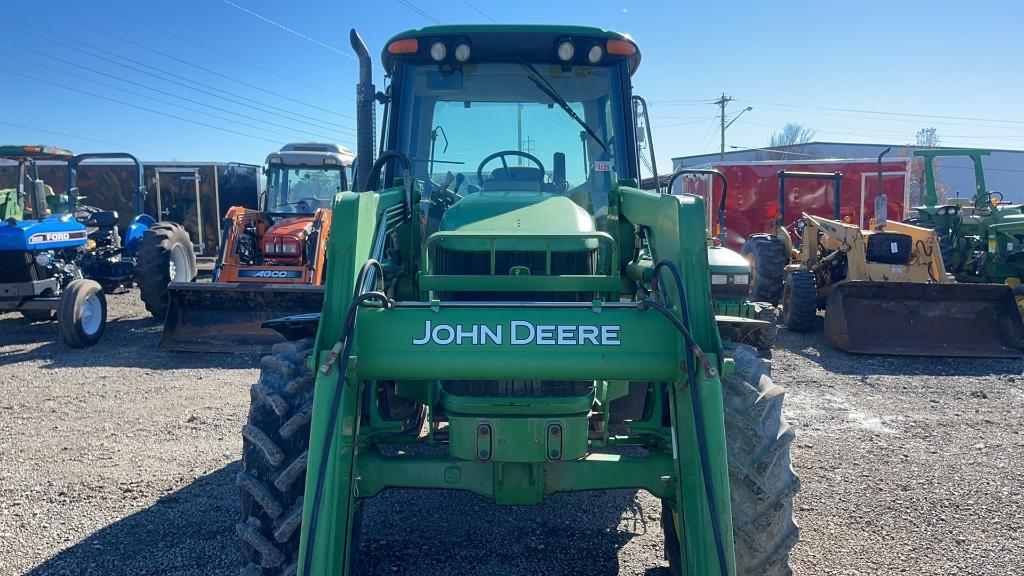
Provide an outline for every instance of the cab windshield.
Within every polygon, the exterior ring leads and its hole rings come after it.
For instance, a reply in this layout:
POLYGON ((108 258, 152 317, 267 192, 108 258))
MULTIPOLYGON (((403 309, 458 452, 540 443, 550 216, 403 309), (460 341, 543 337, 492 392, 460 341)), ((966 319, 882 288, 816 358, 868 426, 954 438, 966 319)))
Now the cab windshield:
POLYGON ((405 65, 399 107, 398 148, 412 159, 416 178, 424 183, 424 197, 446 188, 461 197, 481 192, 537 191, 566 196, 590 213, 599 229, 604 228, 612 177, 629 174, 625 149, 620 70, 619 66, 564 66, 547 63, 512 62, 467 64, 456 70, 442 71, 437 65, 405 65))
POLYGON ((347 188, 344 170, 341 166, 332 166, 323 168, 311 167, 294 167, 271 165, 267 183, 268 188, 266 211, 276 213, 295 213, 306 214, 315 212, 319 208, 330 208, 335 195, 347 188))

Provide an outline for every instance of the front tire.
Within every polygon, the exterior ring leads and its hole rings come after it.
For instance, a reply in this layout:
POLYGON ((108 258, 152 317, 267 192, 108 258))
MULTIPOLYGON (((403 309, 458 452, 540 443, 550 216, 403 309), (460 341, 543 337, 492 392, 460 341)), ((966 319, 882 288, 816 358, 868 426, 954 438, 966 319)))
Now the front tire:
POLYGON ((71 348, 82 348, 94 345, 99 341, 105 329, 107 309, 105 297, 101 286, 93 280, 77 279, 68 283, 60 297, 57 314, 60 332, 65 343, 71 348))
POLYGON ((758 302, 754 304, 756 311, 756 319, 768 322, 769 324, 752 332, 749 339, 749 343, 757 349, 762 354, 770 353, 774 346, 777 339, 778 331, 778 313, 776 309, 767 303, 758 302))
POLYGON ((788 329, 797 332, 808 332, 814 329, 817 318, 817 306, 818 300, 816 279, 814 274, 808 270, 800 269, 791 272, 787 275, 783 291, 782 322, 788 329))
POLYGON ((154 317, 164 319, 169 305, 168 284, 173 281, 178 282, 190 282, 197 276, 196 258, 191 240, 187 232, 181 225, 170 222, 158 222, 145 231, 139 242, 135 280, 139 287, 141 298, 146 308, 154 317))
POLYGON ((788 262, 788 256, 785 247, 777 237, 769 234, 755 234, 748 237, 741 250, 740 254, 747 259, 750 267, 751 281, 749 298, 753 301, 764 302, 774 305, 778 304, 782 293, 784 270, 788 262))
MULTIPOLYGON (((251 404, 247 423, 243 429, 242 470, 235 479, 239 489, 242 515, 236 530, 241 542, 246 564, 241 573, 247 576, 282 576, 295 573, 298 562, 315 375, 307 369, 306 362, 312 353, 313 339, 275 344, 272 354, 262 358, 260 379, 251 387, 251 404)), ((357 502, 353 527, 352 550, 349 560, 349 574, 357 574, 359 540, 362 509, 361 502, 357 502)))
MULTIPOLYGON (((781 415, 785 391, 771 381, 769 364, 757 356, 756 350, 746 345, 737 345, 726 350, 736 363, 736 371, 722 378, 722 383, 736 569, 737 576, 790 576, 789 554, 799 539, 799 530, 793 515, 793 500, 801 485, 791 465, 790 446, 795 435, 781 415)), ((666 555, 672 576, 682 574, 676 517, 667 502, 662 501, 662 522, 666 540, 666 555)))

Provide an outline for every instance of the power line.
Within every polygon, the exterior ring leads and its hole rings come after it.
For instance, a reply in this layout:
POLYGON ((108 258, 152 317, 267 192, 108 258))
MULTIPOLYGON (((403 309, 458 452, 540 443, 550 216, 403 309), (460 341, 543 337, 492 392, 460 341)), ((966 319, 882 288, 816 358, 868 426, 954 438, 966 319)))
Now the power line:
POLYGON ((496 20, 485 13, 473 4, 467 0, 461 0, 464 4, 479 14, 493 23, 498 23, 496 20))
POLYGON ((121 146, 120 144, 98 139, 61 132, 55 131, 8 122, 0 120, 0 124, 32 131, 46 133, 69 138, 95 142, 115 146, 121 146))
POLYGON ((156 49, 146 45, 126 38, 84 22, 74 20, 74 22, 121 41, 205 72, 219 78, 223 78, 256 90, 312 108, 349 119, 354 120, 353 116, 342 113, 297 99, 291 96, 273 91, 261 86, 230 76, 156 49))
POLYGON ((959 120, 1004 123, 1020 124, 1024 125, 1024 120, 1013 120, 971 117, 906 113, 846 108, 837 108, 765 102, 753 100, 743 100, 752 103, 762 105, 801 109, 821 110, 854 113, 902 117, 908 117, 932 119, 959 120))
POLYGON ((240 58, 234 55, 217 49, 141 20, 115 10, 104 8, 107 13, 123 18, 135 24, 161 33, 173 38, 233 61, 276 76, 287 81, 307 87, 335 97, 349 101, 353 100, 351 96, 323 88, 313 83, 297 78, 281 74, 281 70, 272 68, 240 58))
POLYGON ((413 3, 407 0, 397 0, 398 2, 421 15, 432 22, 436 24, 441 24, 441 21, 414 5, 413 3))
POLYGON ((223 0, 223 2, 243 12, 259 19, 284 31, 322 47, 357 61, 359 60, 355 55, 322 42, 262 15, 252 11, 229 0, 223 0))
POLYGON ((114 98, 84 90, 74 87, 40 78, 27 74, 4 68, 0 68, 0 73, 4 73, 22 77, 46 84, 66 89, 71 91, 152 113, 178 120, 221 131, 269 142, 279 146, 280 142, 254 135, 229 129, 149 108, 114 98))
MULTIPOLYGON (((693 121, 682 122, 667 124, 653 125, 652 128, 666 128, 682 126, 687 125, 697 124, 703 122, 710 117, 702 117, 693 121)), ((709 118, 717 119, 717 116, 709 118)))
MULTIPOLYGON (((297 122, 322 129, 354 132, 351 128, 338 124, 329 122, 324 124, 307 121, 299 118, 317 119, 264 103, 211 86, 174 73, 165 71, 143 63, 82 42, 79 43, 89 47, 92 52, 52 38, 48 38, 36 33, 29 33, 50 42, 107 62, 119 66, 201 93, 218 98, 293 122, 297 122), (139 65, 135 66, 106 57, 101 54, 109 54, 139 65), (259 106, 245 102, 245 100, 259 104, 259 106), (272 110, 279 110, 288 114, 283 114, 272 110), (197 88, 196 85, 207 89, 197 88)), ((52 33, 57 36, 74 40, 60 34, 52 33)))
MULTIPOLYGON (((91 77, 15 56, 32 66, 51 70, 116 90, 116 91, 135 95, 150 100, 208 116, 275 134, 291 138, 297 133, 305 134, 334 141, 335 137, 297 129, 287 126, 265 121, 258 118, 242 115, 229 110, 208 105, 202 102, 161 90, 128 80, 85 66, 80 66, 66 60, 19 46, 17 47, 85 70, 100 75, 176 98, 259 122, 259 125, 251 124, 201 110, 154 97, 135 91, 100 81, 91 77), (265 124, 290 130, 292 134, 284 133, 266 129, 265 124)), ((1 40, 0 43, 10 44, 1 40)))

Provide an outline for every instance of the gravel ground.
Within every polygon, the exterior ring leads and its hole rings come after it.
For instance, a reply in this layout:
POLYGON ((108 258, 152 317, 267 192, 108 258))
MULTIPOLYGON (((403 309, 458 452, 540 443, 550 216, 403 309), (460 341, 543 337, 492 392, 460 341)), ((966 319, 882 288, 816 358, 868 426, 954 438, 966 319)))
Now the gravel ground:
MULTIPOLYGON (((135 292, 109 298, 111 323, 103 340, 90 350, 69 350, 59 341, 54 324, 29 325, 14 314, 0 315, 0 543, 0 574, 236 574, 239 558, 233 527, 238 515, 234 482, 250 383, 257 377, 255 356, 174 354, 158 350, 160 326, 146 316, 135 292)), ((788 388, 787 414, 799 431, 792 458, 804 486, 796 504, 803 537, 792 558, 798 574, 1018 574, 1024 555, 1024 378, 1022 361, 916 359, 849 356, 820 345, 816 336, 782 333, 773 363, 776 382, 788 388)), ((666 574, 657 500, 637 491, 554 496, 543 508, 498 508, 471 494, 392 490, 368 503, 365 515, 363 551, 367 574, 666 574)))

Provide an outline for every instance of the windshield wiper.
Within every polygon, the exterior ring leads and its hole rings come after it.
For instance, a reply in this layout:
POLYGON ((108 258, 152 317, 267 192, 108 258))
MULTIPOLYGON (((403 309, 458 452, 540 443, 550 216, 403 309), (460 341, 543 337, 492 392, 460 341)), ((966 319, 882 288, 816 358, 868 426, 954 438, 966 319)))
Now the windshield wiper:
POLYGON ((602 147, 605 152, 609 152, 606 144, 598 135, 571 107, 557 92, 554 88, 532 64, 526 61, 519 62, 530 71, 534 75, 528 76, 529 80, 550 98, 586 131, 588 135, 592 138, 602 147))

